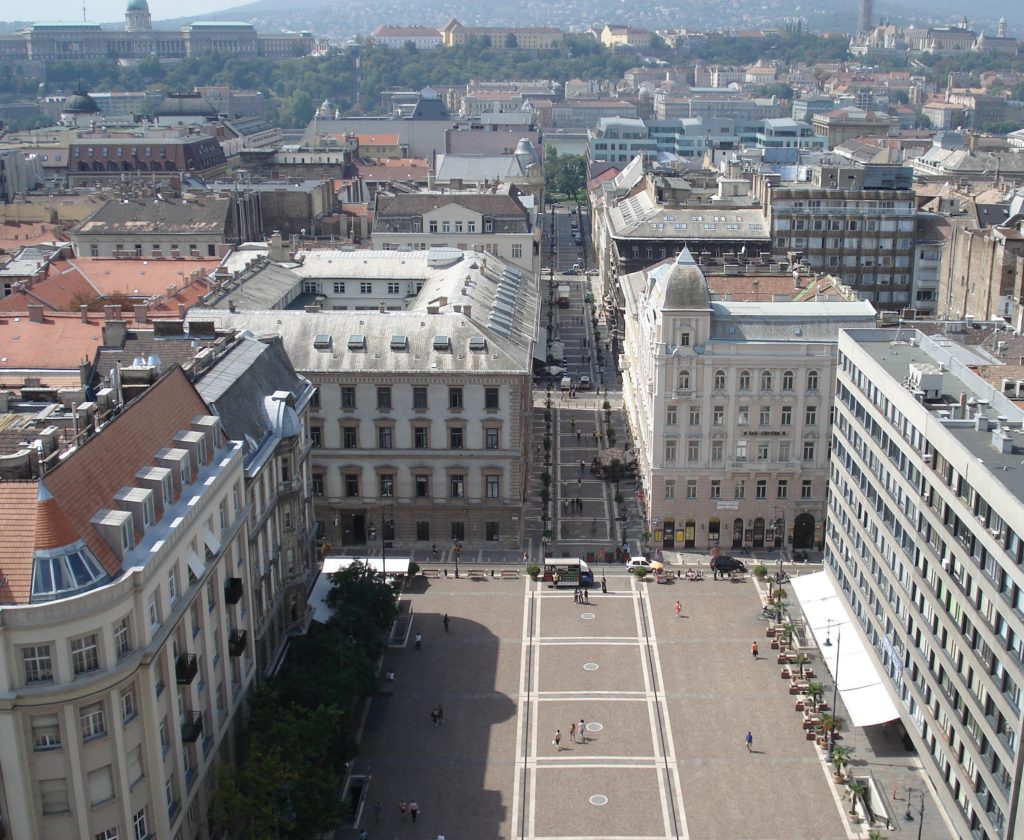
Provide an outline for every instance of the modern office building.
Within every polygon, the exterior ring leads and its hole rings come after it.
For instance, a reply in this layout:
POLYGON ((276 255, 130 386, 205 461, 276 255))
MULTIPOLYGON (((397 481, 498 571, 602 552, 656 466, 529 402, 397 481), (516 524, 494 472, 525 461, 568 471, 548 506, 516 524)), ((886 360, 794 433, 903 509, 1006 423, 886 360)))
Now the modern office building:
POLYGON ((840 335, 826 541, 826 569, 898 712, 943 808, 962 838, 1018 837, 1022 832, 1020 753, 1024 675, 1024 524, 1024 410, 975 371, 993 360, 977 350, 913 330, 852 330, 840 335))
POLYGON ((635 445, 638 472, 647 500, 648 525, 654 544, 664 548, 814 547, 821 543, 828 477, 828 437, 830 400, 835 372, 837 337, 841 329, 874 326, 875 313, 870 304, 850 297, 833 302, 802 300, 743 302, 712 299, 706 278, 686 249, 677 258, 618 279, 624 301, 623 402, 635 445))

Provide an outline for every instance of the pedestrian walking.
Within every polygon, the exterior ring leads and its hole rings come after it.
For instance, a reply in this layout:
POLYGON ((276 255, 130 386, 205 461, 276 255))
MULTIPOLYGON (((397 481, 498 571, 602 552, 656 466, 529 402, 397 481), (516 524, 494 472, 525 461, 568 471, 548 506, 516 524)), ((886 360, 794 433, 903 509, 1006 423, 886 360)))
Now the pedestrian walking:
POLYGON ((581 434, 582 434, 581 430, 576 430, 577 441, 580 442, 581 440, 581 434))
POLYGON ((374 805, 374 811, 375 823, 379 823, 382 811, 382 807, 381 803, 378 799, 374 805))
POLYGON ((574 416, 571 420, 571 427, 574 431, 575 429, 576 422, 574 416))
POLYGON ((416 650, 421 650, 422 635, 420 632, 416 632, 414 639, 414 642, 416 650))
POLYGON ((436 727, 438 724, 438 713, 436 707, 432 709, 430 715, 431 717, 432 725, 436 727))
POLYGON ((752 642, 751 650, 753 659, 756 660, 759 658, 759 650, 757 641, 752 642))
POLYGON ((442 704, 438 704, 437 709, 437 713, 438 725, 444 725, 444 712, 442 704))
POLYGON ((412 822, 415 823, 417 819, 419 811, 419 806, 414 800, 409 803, 409 810, 412 822))
POLYGON ((601 586, 602 594, 607 594, 607 585, 606 578, 602 575, 601 582, 601 586))
POLYGON ((556 746, 556 751, 560 752, 562 750, 561 745, 561 735, 560 730, 556 729, 552 743, 556 746))
POLYGON ((583 590, 584 602, 585 604, 589 605, 589 592, 588 588, 583 590))
POLYGON ((596 429, 592 432, 593 438, 595 445, 598 441, 598 433, 596 429))
POLYGON ((752 752, 753 737, 751 732, 749 730, 745 737, 745 742, 746 748, 748 752, 752 752))
POLYGON ((445 632, 449 632, 450 624, 449 617, 446 612, 443 616, 443 627, 445 632))
POLYGON ((674 610, 676 618, 681 617, 682 610, 681 601, 677 600, 674 606, 674 610))
POLYGON ((586 725, 584 719, 579 720, 579 733, 580 743, 583 744, 587 743, 585 734, 586 730, 586 725))
POLYGON ((400 820, 404 821, 407 809, 407 804, 405 800, 400 800, 399 805, 400 816, 400 820))
POLYGON ((571 741, 575 744, 576 740, 577 726, 575 722, 573 722, 570 727, 569 733, 571 741))
POLYGON ((578 588, 574 590, 574 604, 578 604, 580 600, 579 594, 579 590, 578 588))
POLYGON ((578 477, 578 487, 581 487, 582 483, 582 475, 578 477))

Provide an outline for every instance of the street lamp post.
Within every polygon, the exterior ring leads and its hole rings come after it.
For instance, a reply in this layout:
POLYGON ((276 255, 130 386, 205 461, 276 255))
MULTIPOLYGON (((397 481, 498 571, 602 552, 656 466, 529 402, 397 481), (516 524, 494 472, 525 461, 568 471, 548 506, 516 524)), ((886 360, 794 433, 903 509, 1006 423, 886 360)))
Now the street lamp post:
MULTIPOLYGON (((836 655, 835 666, 833 675, 834 679, 834 688, 832 706, 832 716, 828 742, 828 760, 831 764, 835 743, 836 721, 839 675, 839 660, 841 645, 841 628, 837 628, 836 651, 836 655)), ((830 642, 827 636, 826 645, 831 647, 830 642)))
POLYGON ((461 550, 461 546, 458 541, 455 541, 453 547, 454 562, 455 566, 454 571, 454 575, 457 580, 460 576, 459 571, 459 557, 461 550))

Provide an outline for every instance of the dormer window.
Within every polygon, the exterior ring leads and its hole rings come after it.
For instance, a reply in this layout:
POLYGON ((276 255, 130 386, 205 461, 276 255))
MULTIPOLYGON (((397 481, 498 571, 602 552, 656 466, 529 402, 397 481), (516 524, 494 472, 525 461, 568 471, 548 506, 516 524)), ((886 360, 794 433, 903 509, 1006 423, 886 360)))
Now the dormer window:
POLYGON ((134 547, 134 532, 131 519, 127 519, 120 523, 120 537, 122 550, 125 552, 131 551, 134 547))
POLYGON ((84 591, 107 581, 107 575, 84 541, 80 540, 59 549, 42 552, 37 551, 33 564, 31 603, 38 603, 50 601, 84 591))
POLYGON ((162 502, 163 509, 165 509, 171 506, 174 500, 173 487, 173 480, 170 474, 162 476, 161 482, 162 502))

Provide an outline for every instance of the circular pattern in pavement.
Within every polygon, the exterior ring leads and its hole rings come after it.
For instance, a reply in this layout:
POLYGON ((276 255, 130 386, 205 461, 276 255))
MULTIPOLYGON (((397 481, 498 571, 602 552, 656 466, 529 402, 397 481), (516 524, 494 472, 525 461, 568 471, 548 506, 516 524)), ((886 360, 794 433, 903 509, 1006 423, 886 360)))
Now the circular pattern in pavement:
POLYGON ((593 805, 598 806, 602 806, 608 803, 608 797, 600 794, 596 794, 589 797, 589 802, 593 805))
POLYGON ((585 728, 589 731, 596 732, 603 730, 603 724, 596 722, 591 722, 586 724, 585 728))
POLYGON ((580 615, 581 619, 586 620, 592 620, 596 618, 595 613, 587 612, 580 615))
POLYGON ((590 671, 594 671, 598 670, 599 666, 597 663, 589 662, 583 665, 584 670, 590 671))

